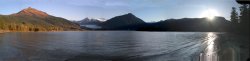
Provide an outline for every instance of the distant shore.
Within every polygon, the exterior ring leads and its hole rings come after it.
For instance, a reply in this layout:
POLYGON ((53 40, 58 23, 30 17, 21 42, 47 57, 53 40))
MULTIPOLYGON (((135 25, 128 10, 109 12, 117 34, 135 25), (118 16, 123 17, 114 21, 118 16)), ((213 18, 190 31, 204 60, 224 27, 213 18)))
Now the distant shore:
MULTIPOLYGON (((5 31, 5 30, 0 30, 0 33, 7 33, 7 32, 63 32, 63 31, 5 31)), ((84 31, 84 30, 71 30, 71 31, 84 31)), ((67 31, 70 31, 70 30, 67 30, 67 31)), ((85 30, 86 31, 86 30, 85 30)))

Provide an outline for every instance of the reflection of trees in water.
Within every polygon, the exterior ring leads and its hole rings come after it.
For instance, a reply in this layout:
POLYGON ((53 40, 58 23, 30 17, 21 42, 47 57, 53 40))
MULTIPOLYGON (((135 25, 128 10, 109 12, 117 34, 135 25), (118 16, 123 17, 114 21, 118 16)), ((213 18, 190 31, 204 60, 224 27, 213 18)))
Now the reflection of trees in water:
POLYGON ((13 33, 7 33, 3 35, 0 34, 0 61, 25 61, 24 57, 23 56, 21 52, 20 54, 20 50, 19 50, 16 48, 14 47, 17 47, 12 44, 16 43, 12 41, 17 39, 14 39, 18 36, 13 36, 12 37, 13 33))
POLYGON ((69 59, 66 60, 68 61, 81 60, 98 61, 111 61, 109 60, 116 61, 127 60, 128 58, 132 56, 136 53, 136 49, 133 47, 137 47, 137 44, 136 44, 138 41, 135 36, 134 32, 125 32, 127 33, 119 32, 111 31, 113 32, 106 31, 108 32, 87 32, 82 35, 83 36, 85 36, 82 38, 84 42, 82 47, 83 47, 82 53, 69 59))
MULTIPOLYGON (((18 53, 20 55, 18 56, 17 54, 17 60, 13 60, 16 61, 34 61, 38 60, 45 61, 62 61, 66 58, 70 57, 72 55, 64 50, 69 48, 64 46, 69 44, 70 43, 62 44, 69 38, 66 38, 68 34, 66 33, 60 34, 59 32, 57 33, 38 32, 19 32, 17 33, 12 33, 8 34, 9 36, 6 41, 10 41, 12 43, 9 45, 14 46, 11 48, 18 50, 14 53, 18 53), (60 48, 62 47, 65 47, 65 49, 60 48)), ((72 41, 74 40, 72 39, 71 39, 72 41)), ((11 49, 10 51, 12 51, 11 49)))
POLYGON ((49 38, 49 35, 45 33, 27 32, 29 33, 25 32, 22 32, 18 33, 14 33, 10 36, 13 36, 10 38, 15 40, 10 40, 15 43, 13 44, 20 52, 17 53, 21 53, 23 58, 21 58, 26 60, 27 61, 40 60, 44 60, 51 61, 49 60, 53 57, 47 58, 51 55, 48 54, 48 51, 42 49, 41 47, 44 45, 41 45, 45 42, 49 41, 52 38, 49 38), (12 37, 15 36, 17 37, 12 37))
POLYGON ((2 34, 0 30, 0 45, 2 44, 3 32, 2 34))

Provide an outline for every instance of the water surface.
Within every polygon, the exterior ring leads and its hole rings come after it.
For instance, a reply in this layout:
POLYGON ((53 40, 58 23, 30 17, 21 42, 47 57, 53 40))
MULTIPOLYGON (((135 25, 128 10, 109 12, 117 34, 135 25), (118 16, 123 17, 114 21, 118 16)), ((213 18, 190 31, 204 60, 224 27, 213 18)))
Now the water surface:
POLYGON ((249 39, 243 36, 229 34, 225 33, 207 32, 147 32, 125 31, 87 31, 83 32, 12 32, 8 33, 0 34, 0 61, 199 61, 197 60, 206 61, 219 61, 223 60, 232 61, 241 61, 245 60, 248 55, 247 49, 248 45, 246 44, 249 39), (229 57, 232 59, 227 59, 224 57, 229 57))

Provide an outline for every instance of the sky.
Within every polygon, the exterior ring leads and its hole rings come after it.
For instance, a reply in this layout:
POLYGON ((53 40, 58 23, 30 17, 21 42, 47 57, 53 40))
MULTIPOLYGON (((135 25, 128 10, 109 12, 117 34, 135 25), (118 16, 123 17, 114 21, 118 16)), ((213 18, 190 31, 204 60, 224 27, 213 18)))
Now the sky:
POLYGON ((229 20, 230 18, 230 14, 232 7, 234 7, 238 8, 240 4, 237 4, 235 0, 0 0, 0 14, 5 15, 7 15, 19 12, 19 11, 28 7, 31 7, 45 12, 51 15, 65 18, 69 20, 81 20, 87 17, 92 18, 104 18, 109 19, 113 17, 129 13, 133 13, 136 16, 147 22, 154 22, 162 20, 170 19, 175 18, 175 19, 184 18, 198 18, 202 17, 203 13, 207 11, 208 10, 212 9, 218 13, 215 14, 219 14, 216 16, 222 16, 229 20))

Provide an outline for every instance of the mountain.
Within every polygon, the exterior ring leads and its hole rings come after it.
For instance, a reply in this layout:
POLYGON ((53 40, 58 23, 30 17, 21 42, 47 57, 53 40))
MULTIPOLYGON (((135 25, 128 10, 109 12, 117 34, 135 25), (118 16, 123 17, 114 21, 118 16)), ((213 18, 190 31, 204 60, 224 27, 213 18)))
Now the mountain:
POLYGON ((128 13, 130 14, 127 14, 119 16, 112 18, 101 24, 103 28, 103 30, 128 30, 145 31, 189 31, 194 32, 192 31, 203 32, 208 32, 206 31, 213 32, 219 32, 232 31, 232 23, 224 18, 225 17, 216 17, 212 20, 205 18, 191 18, 173 19, 169 19, 157 22, 151 23, 146 23, 142 20, 133 15, 134 14, 128 13))
POLYGON ((25 9, 24 9, 17 13, 11 15, 16 16, 25 16, 38 17, 43 18, 51 16, 50 15, 46 13, 36 9, 29 7, 25 9))
POLYGON ((101 19, 87 18, 84 19, 76 22, 80 25, 98 25, 102 23, 105 19, 101 18, 101 19))
POLYGON ((138 29, 136 30, 152 31, 219 31, 217 32, 226 31, 230 31, 232 26, 231 22, 227 20, 223 17, 216 17, 212 20, 211 20, 204 18, 190 18, 174 19, 170 19, 162 21, 161 21, 154 23, 150 23, 142 25, 140 26, 145 26, 138 29))
POLYGON ((217 32, 230 31, 234 28, 232 28, 232 23, 224 18, 225 17, 216 17, 212 20, 211 20, 204 18, 191 18, 173 19, 169 19, 157 22, 151 23, 146 23, 142 20, 131 13, 130 13, 123 15, 114 17, 108 20, 103 22, 104 21, 101 21, 106 19, 99 20, 101 19, 96 19, 86 18, 82 20, 75 23, 63 18, 53 16, 46 13, 42 11, 29 7, 20 11, 20 12, 9 15, 0 15, 0 31, 4 30, 5 31, 56 31, 75 30, 82 30, 79 28, 94 30, 128 30, 147 31, 200 31, 213 31, 217 32))
POLYGON ((75 22, 78 23, 82 29, 92 30, 96 29, 100 29, 101 27, 102 26, 98 26, 102 23, 104 23, 102 22, 106 20, 103 18, 98 19, 90 18, 85 18, 85 19, 78 21, 75 22))
POLYGON ((29 8, 24 9, 17 13, 16 13, 9 15, 0 15, 0 30, 13 31, 58 31, 75 30, 80 30, 80 26, 79 25, 68 20, 63 18, 53 16, 46 13, 42 11, 29 7, 29 8))
POLYGON ((129 13, 124 15, 118 16, 117 16, 106 21, 101 24, 101 25, 103 29, 112 30, 116 30, 114 29, 121 30, 126 30, 133 29, 129 27, 131 26, 135 26, 140 24, 144 24, 145 22, 139 18, 138 18, 134 15, 131 13, 129 13))

